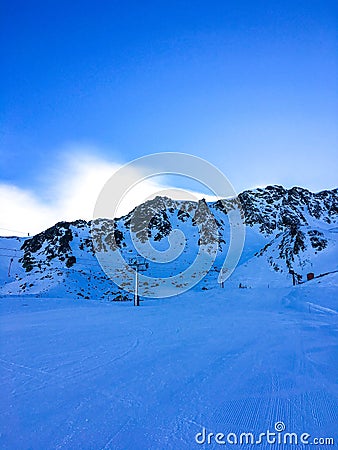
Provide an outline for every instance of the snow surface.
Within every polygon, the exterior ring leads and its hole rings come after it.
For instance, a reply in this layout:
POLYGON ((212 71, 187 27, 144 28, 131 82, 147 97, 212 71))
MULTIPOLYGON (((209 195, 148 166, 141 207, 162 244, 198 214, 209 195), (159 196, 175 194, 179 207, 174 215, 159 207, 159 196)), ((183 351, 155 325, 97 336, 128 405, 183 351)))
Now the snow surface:
MULTIPOLYGON (((337 445, 338 402, 337 375, 338 322, 337 303, 337 273, 294 287, 262 287, 240 289, 228 283, 224 289, 219 288, 206 291, 190 291, 176 298, 143 301, 138 309, 129 302, 113 303, 88 300, 41 298, 30 296, 0 298, 0 359, 2 391, 0 449, 114 449, 118 450, 220 448, 217 444, 201 446, 195 442, 195 435, 205 427, 208 432, 251 432, 258 434, 274 427, 275 422, 283 421, 288 432, 309 433, 313 437, 334 437, 337 445)), ((276 448, 309 448, 309 446, 280 446, 276 448)), ((260 444, 257 448, 274 448, 271 444, 260 444)), ((231 448, 255 448, 248 445, 242 447, 226 444, 231 448)), ((322 449, 334 447, 322 445, 315 447, 322 449)))

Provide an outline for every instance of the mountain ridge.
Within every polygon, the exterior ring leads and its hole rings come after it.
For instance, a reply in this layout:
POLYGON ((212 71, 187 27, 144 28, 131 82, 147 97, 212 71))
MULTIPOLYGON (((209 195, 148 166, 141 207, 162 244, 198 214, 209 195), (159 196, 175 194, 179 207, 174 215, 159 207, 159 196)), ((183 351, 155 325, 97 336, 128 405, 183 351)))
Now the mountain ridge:
MULTIPOLYGON (((216 239, 214 230, 210 225, 213 218, 218 227, 218 252, 213 267, 200 285, 204 290, 217 286, 217 277, 229 245, 229 232, 228 211, 241 204, 246 230, 246 240, 240 264, 228 282, 254 286, 269 279, 271 283, 290 283, 289 271, 294 271, 299 281, 304 280, 307 272, 337 270, 337 250, 338 188, 314 193, 298 186, 288 189, 278 184, 244 191, 238 197, 215 202, 175 200, 158 196, 142 204, 126 215, 115 220, 101 219, 93 225, 99 227, 98 232, 102 234, 102 246, 108 251, 113 250, 112 242, 126 258, 138 255, 132 244, 131 236, 141 243, 149 240, 158 251, 165 251, 168 246, 168 237, 173 230, 178 229, 185 235, 185 250, 179 259, 168 268, 164 276, 169 276, 187 266, 200 246, 216 239), (255 279, 254 273, 259 273, 262 269, 264 274, 255 279)), ((30 238, 1 238, 0 246, 8 249, 0 267, 1 281, 0 294, 42 294, 109 299, 129 299, 130 295, 116 286, 105 274, 95 258, 92 238, 93 222, 80 219, 72 222, 62 221, 30 238), (11 267, 7 267, 11 258, 13 259, 11 267)), ((164 273, 165 269, 155 264, 150 266, 150 274, 164 273)))

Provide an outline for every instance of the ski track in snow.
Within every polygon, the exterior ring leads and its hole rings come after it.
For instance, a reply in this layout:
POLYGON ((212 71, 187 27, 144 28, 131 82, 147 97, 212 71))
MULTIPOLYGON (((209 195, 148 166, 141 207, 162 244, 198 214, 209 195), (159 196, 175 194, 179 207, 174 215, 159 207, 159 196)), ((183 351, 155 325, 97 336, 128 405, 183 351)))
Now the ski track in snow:
MULTIPOLYGON (((334 437, 338 420, 337 381, 337 314, 332 313, 332 291, 321 287, 315 290, 289 289, 216 290, 204 293, 190 292, 176 299, 144 301, 138 309, 129 304, 108 304, 80 301, 75 305, 70 301, 58 302, 52 299, 38 302, 33 298, 25 299, 25 309, 21 299, 4 298, 0 303, 1 354, 0 363, 4 400, 1 407, 0 449, 100 449, 105 450, 184 449, 203 448, 195 443, 195 435, 205 427, 208 432, 252 432, 258 434, 274 427, 276 421, 284 421, 288 432, 309 433, 315 437, 334 437), (308 309, 307 300, 313 297, 318 308, 308 309)), ((215 449, 221 447, 214 443, 204 448, 215 449)), ((290 445, 286 449, 310 448, 290 445)), ((261 443, 260 448, 269 449, 271 445, 261 443)), ((319 449, 334 448, 322 445, 319 449)), ((244 448, 233 444, 230 448, 244 448)))

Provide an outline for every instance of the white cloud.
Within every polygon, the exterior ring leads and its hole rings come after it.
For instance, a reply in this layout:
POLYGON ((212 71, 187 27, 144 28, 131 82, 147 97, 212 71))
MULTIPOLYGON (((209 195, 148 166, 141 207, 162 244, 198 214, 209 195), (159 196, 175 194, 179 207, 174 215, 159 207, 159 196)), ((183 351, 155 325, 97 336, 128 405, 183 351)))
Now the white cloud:
MULTIPOLYGON (((122 164, 106 160, 95 155, 95 149, 75 146, 62 152, 59 165, 47 171, 43 177, 43 182, 39 192, 18 187, 14 185, 0 184, 0 235, 33 235, 49 227, 62 220, 70 221, 78 219, 91 220, 96 200, 105 183, 122 164)), ((170 196, 170 194, 176 198, 201 198, 206 196, 201 194, 180 190, 168 191, 168 186, 158 183, 153 179, 148 179, 129 191, 122 201, 118 211, 119 216, 125 214, 142 202, 157 194, 170 196)))
POLYGON ((37 232, 47 227, 56 220, 57 216, 56 211, 40 202, 33 193, 28 190, 24 190, 12 185, 0 184, 0 206, 1 210, 0 227, 0 232, 2 236, 11 235, 25 235, 37 232))

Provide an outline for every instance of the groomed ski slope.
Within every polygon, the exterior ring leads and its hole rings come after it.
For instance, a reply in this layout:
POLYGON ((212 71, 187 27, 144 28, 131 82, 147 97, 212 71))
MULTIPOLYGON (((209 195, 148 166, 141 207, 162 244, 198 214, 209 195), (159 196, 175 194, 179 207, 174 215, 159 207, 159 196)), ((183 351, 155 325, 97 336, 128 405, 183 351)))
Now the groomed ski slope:
MULTIPOLYGON (((187 293, 177 298, 143 301, 140 308, 134 308, 131 303, 106 303, 95 301, 25 297, 4 297, 0 299, 1 354, 0 359, 2 393, 0 449, 114 449, 118 450, 220 448, 310 448, 305 445, 281 446, 264 443, 256 446, 244 445, 197 445, 195 435, 205 427, 208 432, 251 432, 256 435, 267 430, 274 431, 274 422, 283 421, 288 432, 309 433, 313 437, 334 437, 337 445, 338 402, 337 397, 337 276, 330 275, 294 288, 247 289, 229 288, 187 293)), ((319 449, 334 448, 328 445, 318 445, 319 449)))

